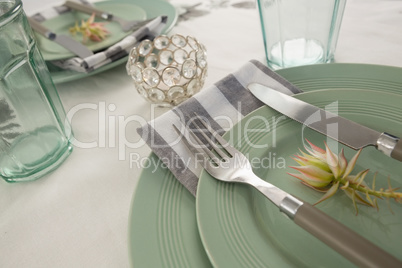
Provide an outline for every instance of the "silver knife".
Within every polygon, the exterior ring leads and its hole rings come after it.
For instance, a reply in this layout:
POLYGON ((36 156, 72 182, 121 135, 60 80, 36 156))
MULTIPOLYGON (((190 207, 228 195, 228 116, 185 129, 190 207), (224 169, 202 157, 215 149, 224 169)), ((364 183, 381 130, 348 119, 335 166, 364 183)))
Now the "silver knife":
POLYGON ((68 36, 64 35, 59 35, 55 33, 48 29, 40 23, 33 19, 28 17, 29 24, 30 24, 33 30, 34 30, 46 38, 50 40, 55 42, 81 58, 84 58, 93 55, 93 52, 84 45, 68 36))
POLYGON ((299 122, 314 130, 327 136, 355 150, 369 146, 374 146, 386 155, 402 162, 402 139, 384 132, 379 132, 337 115, 295 98, 263 85, 256 83, 252 83, 247 86, 252 94, 264 103, 272 108, 294 120, 299 122), (331 119, 332 122, 337 122, 339 131, 335 132, 327 128, 327 123, 326 119, 331 119), (317 119, 316 117, 312 120, 312 114, 321 116, 317 119))

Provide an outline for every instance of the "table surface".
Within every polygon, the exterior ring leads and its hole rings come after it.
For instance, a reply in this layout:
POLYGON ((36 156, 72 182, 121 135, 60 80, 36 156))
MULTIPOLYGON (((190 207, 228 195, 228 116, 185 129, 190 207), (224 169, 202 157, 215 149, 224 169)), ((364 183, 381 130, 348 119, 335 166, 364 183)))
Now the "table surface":
MULTIPOLYGON (((73 153, 55 172, 34 182, 10 184, 0 180, 0 267, 129 267, 128 236, 128 221, 131 202, 141 171, 150 150, 142 141, 136 131, 141 124, 163 113, 167 109, 156 109, 138 95, 134 88, 130 77, 126 74, 124 64, 105 72, 79 80, 62 84, 56 86, 66 111, 72 117, 71 121, 76 140, 73 153)), ((251 59, 265 61, 262 37, 257 8, 244 8, 250 5, 236 5, 243 2, 253 5, 254 0, 230 0, 225 7, 209 9, 207 0, 170 0, 174 5, 203 3, 189 20, 180 20, 171 33, 194 36, 208 48, 209 73, 205 87, 213 84, 251 59)), ((348 0, 345 11, 334 62, 376 64, 402 67, 402 34, 402 0, 348 0)), ((29 15, 61 2, 49 0, 24 0, 24 10, 29 15)))

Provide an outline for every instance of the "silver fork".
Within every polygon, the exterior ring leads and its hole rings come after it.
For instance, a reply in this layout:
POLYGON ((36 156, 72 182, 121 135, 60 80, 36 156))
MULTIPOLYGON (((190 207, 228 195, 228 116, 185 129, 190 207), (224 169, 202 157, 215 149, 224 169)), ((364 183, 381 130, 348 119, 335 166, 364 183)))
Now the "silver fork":
MULTIPOLYGON (((94 13, 96 17, 102 18, 102 19, 110 21, 114 21, 120 24, 122 28, 122 30, 126 32, 132 30, 140 25, 145 25, 143 20, 134 20, 128 21, 118 17, 113 14, 100 10, 92 6, 83 4, 75 1, 71 1, 69 0, 64 3, 64 5, 71 8, 72 9, 86 13, 90 15, 94 13)), ((149 21, 148 19, 147 22, 149 21)))
POLYGON ((180 136, 183 137, 183 141, 196 158, 198 155, 203 157, 203 167, 209 174, 219 180, 226 182, 235 182, 249 184, 259 191, 278 207, 280 211, 286 215, 298 225, 322 241, 349 260, 360 267, 402 267, 402 262, 339 222, 335 220, 313 206, 298 199, 275 186, 261 179, 253 173, 249 160, 239 151, 232 146, 207 124, 205 120, 199 116, 193 122, 195 129, 199 136, 187 126, 173 126, 180 136), (203 131, 204 128, 208 134, 203 131), (202 138, 205 142, 201 141, 202 138))

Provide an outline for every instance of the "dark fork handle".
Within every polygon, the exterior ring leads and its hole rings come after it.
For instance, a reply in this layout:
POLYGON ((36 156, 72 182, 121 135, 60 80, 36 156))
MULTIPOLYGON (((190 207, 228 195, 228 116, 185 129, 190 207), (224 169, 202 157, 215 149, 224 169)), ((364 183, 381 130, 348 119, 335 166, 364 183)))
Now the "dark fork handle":
POLYGON ((330 217, 318 209, 307 203, 304 204, 298 208, 294 218, 294 222, 301 227, 322 241, 355 264, 360 267, 385 267, 389 268, 394 267, 402 268, 402 262, 361 236, 356 233, 339 222, 330 217))
POLYGON ((34 30, 47 38, 51 39, 52 32, 40 23, 35 20, 32 18, 28 17, 28 21, 33 30, 34 30))

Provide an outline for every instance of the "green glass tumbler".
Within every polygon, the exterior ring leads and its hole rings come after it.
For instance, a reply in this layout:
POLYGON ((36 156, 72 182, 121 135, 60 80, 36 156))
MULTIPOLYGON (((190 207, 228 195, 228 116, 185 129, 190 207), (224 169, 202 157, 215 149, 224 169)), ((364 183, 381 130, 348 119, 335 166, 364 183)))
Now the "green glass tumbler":
POLYGON ((346 0, 257 0, 261 23, 267 62, 272 69, 278 69, 297 66, 313 64, 326 63, 333 61, 344 10, 346 4, 346 0))
POLYGON ((37 47, 32 30, 29 25, 20 0, 0 0, 0 177, 9 182, 30 181, 41 177, 57 167, 68 157, 72 150, 72 146, 70 142, 72 135, 71 127, 66 120, 65 112, 46 65, 37 47))

